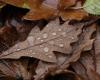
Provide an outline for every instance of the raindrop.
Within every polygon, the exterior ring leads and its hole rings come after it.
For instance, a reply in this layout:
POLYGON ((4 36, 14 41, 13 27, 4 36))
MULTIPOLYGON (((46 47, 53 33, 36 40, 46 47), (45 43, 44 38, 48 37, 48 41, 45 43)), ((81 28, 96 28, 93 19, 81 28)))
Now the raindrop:
POLYGON ((75 37, 71 37, 72 41, 74 38, 75 37))
POLYGON ((33 37, 31 35, 29 38, 28 36, 28 41, 31 46, 33 45, 33 37))
POLYGON ((52 33, 53 36, 54 34, 54 36, 58 34, 54 33, 56 32, 52 33))
POLYGON ((60 29, 58 29, 58 31, 63 31, 60 29))
POLYGON ((18 52, 20 49, 21 48, 17 48, 18 52))
POLYGON ((44 35, 43 33, 43 38, 47 38, 48 36, 49 35, 45 33, 44 35))
POLYGON ((46 46, 44 49, 44 52, 48 52, 49 50, 48 46, 47 48, 46 46))
POLYGON ((38 37, 37 40, 40 40, 42 38, 38 37))
POLYGON ((40 41, 43 42, 43 40, 40 41))
POLYGON ((31 52, 33 52, 33 50, 28 51, 31 52))
POLYGON ((51 58, 53 57, 49 55, 48 57, 51 58))
POLYGON ((62 34, 65 38, 66 36, 66 32, 63 32, 62 34))
POLYGON ((60 44, 59 47, 64 47, 64 44, 60 44))
POLYGON ((40 45, 41 49, 43 46, 44 45, 40 45))

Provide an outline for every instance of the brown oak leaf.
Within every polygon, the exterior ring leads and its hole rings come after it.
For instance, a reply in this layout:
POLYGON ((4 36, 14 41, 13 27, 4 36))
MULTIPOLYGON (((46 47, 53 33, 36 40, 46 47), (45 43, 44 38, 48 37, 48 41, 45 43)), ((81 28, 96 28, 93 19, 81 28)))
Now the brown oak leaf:
POLYGON ((83 28, 83 32, 79 38, 78 43, 74 44, 72 53, 71 57, 67 59, 67 61, 60 67, 65 68, 69 66, 69 63, 71 63, 75 62, 80 58, 82 50, 83 51, 88 51, 92 49, 92 44, 93 46, 94 39, 91 39, 91 37, 93 33, 93 31, 94 33, 96 29, 96 25, 94 24, 92 25, 87 27, 85 30, 83 28))
POLYGON ((95 60, 96 64, 96 72, 100 74, 100 26, 97 26, 96 39, 94 43, 95 52, 95 56, 96 62, 95 60))
POLYGON ((73 9, 69 10, 70 9, 62 11, 59 13, 59 17, 60 15, 61 17, 64 21, 69 20, 73 20, 71 19, 77 20, 81 20, 87 16, 89 15, 83 10, 81 9, 75 10, 73 9))
POLYGON ((75 5, 77 0, 60 0, 59 3, 59 8, 61 9, 65 9, 74 5, 75 5))
POLYGON ((0 0, 3 2, 7 4, 10 4, 18 7, 22 7, 23 3, 24 5, 24 0, 0 0))
POLYGON ((65 21, 69 19, 81 20, 82 19, 87 16, 89 15, 83 10, 81 9, 71 9, 72 5, 74 7, 72 8, 82 7, 82 1, 72 0, 16 0, 18 1, 12 0, 1 0, 4 2, 8 4, 9 4, 19 7, 24 8, 26 7, 27 8, 28 6, 29 12, 27 12, 25 16, 23 18, 27 20, 37 20, 44 19, 48 20, 46 19, 51 19, 55 17, 59 16, 65 21))
MULTIPOLYGON (((54 51, 60 52, 63 53, 68 54, 70 53, 72 49, 70 43, 75 42, 78 40, 77 36, 81 33, 83 25, 84 24, 79 24, 72 26, 74 25, 69 25, 68 22, 70 21, 68 21, 61 25, 60 26, 59 21, 58 19, 53 21, 52 21, 48 24, 46 26, 43 30, 39 32, 34 35, 29 36, 26 41, 20 43, 14 46, 8 50, 4 52, 3 53, 0 57, 1 58, 10 58, 15 59, 19 58, 23 56, 27 56, 36 58, 40 59, 44 61, 51 62, 56 62, 56 58, 53 52, 54 51)), ((32 33, 34 34, 34 29, 32 33)))
MULTIPOLYGON (((87 14, 83 9, 73 9, 75 8, 82 7, 82 5, 80 1, 77 1, 76 5, 72 7, 70 7, 67 9, 63 10, 59 12, 59 16, 61 16, 61 18, 65 21, 69 19, 71 20, 75 19, 73 20, 81 20, 86 17, 88 16, 88 12, 87 14)), ((74 0, 70 0, 72 1, 74 0)))
POLYGON ((43 0, 28 0, 27 2, 28 6, 29 4, 30 10, 23 18, 29 20, 33 20, 46 19, 53 17, 56 11, 55 9, 50 6, 46 5, 48 4, 44 2, 43 4, 43 0))

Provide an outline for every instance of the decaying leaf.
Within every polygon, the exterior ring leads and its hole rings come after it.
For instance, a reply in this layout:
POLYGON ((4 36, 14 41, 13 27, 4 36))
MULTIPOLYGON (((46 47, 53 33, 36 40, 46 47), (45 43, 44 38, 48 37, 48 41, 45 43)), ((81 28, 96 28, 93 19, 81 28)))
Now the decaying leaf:
MULTIPOLYGON (((38 8, 34 9, 33 8, 30 12, 29 11, 25 17, 24 15, 24 19, 29 20, 34 20, 47 19, 52 18, 54 16, 55 10, 51 8, 48 8, 48 6, 43 6, 41 7, 37 9, 38 8), (39 17, 39 15, 40 15, 40 16, 39 17)), ((55 13, 55 15, 56 15, 56 14, 55 13)))
POLYGON ((99 0, 47 0, 0 0, 0 80, 68 80, 100 80, 100 44, 99 46, 100 40, 100 23, 100 16, 96 16, 90 15, 89 14, 99 15, 100 11, 98 4, 99 5, 100 4, 99 0))
POLYGON ((75 5, 77 0, 60 0, 59 3, 60 10, 61 9, 65 9, 74 5, 75 5))
MULTIPOLYGON (((16 57, 16 59, 21 57, 22 56, 27 56, 36 58, 49 62, 56 62, 56 58, 53 52, 54 51, 62 52, 63 53, 68 54, 70 53, 72 49, 70 45, 70 43, 74 42, 78 40, 77 36, 81 33, 83 25, 83 24, 74 25, 73 27, 73 25, 69 25, 68 22, 68 21, 61 25, 59 23, 58 19, 54 21, 52 21, 40 32, 33 36, 29 36, 26 41, 25 41, 14 46, 8 50, 4 52, 3 53, 1 56, 1 58, 11 58, 15 59, 16 57)), ((33 33, 34 35, 34 32, 33 33)))
POLYGON ((0 63, 0 70, 3 75, 1 76, 1 75, 0 73, 0 77, 6 77, 10 78, 9 77, 15 78, 12 80, 24 78, 22 79, 26 80, 31 80, 32 79, 34 74, 36 73, 34 72, 37 60, 31 59, 29 59, 25 58, 27 59, 13 60, 14 61, 10 60, 1 60, 0 63), (30 61, 34 61, 31 63, 30 65, 30 61), (32 70, 27 70, 30 69, 32 70))
POLYGON ((24 0, 1 0, 1 1, 6 3, 9 4, 19 7, 23 7, 22 6, 24 2, 24 0))
POLYGON ((76 20, 80 20, 89 15, 83 10, 79 9, 80 10, 76 10, 72 9, 74 10, 70 9, 71 10, 67 9, 69 10, 61 11, 59 14, 64 21, 69 20, 74 20, 72 19, 76 20))
POLYGON ((97 28, 96 39, 94 43, 95 51, 95 56, 96 62, 95 60, 96 64, 95 62, 96 66, 96 71, 99 75, 100 73, 100 29, 98 25, 97 28))
POLYGON ((74 73, 69 71, 70 72, 65 71, 61 71, 63 72, 60 72, 56 74, 52 74, 48 73, 44 78, 44 80, 52 80, 50 79, 54 80, 58 80, 58 79, 62 80, 66 79, 65 80, 67 79, 72 80, 83 80, 80 76, 74 73))
POLYGON ((74 45, 71 57, 67 59, 67 61, 60 67, 64 68, 68 67, 70 62, 71 63, 72 63, 77 61, 80 57, 82 51, 87 51, 91 49, 93 44, 94 39, 91 39, 91 37, 93 33, 96 29, 96 25, 95 24, 89 27, 85 30, 84 30, 79 39, 78 43, 77 43, 74 45))
POLYGON ((27 37, 30 31, 34 26, 35 25, 34 22, 30 23, 30 21, 28 24, 26 20, 26 22, 24 21, 17 22, 19 21, 15 19, 12 19, 8 21, 9 20, 7 20, 3 27, 0 28, 0 52, 4 51, 8 49, 15 44, 20 41, 24 41, 27 37))

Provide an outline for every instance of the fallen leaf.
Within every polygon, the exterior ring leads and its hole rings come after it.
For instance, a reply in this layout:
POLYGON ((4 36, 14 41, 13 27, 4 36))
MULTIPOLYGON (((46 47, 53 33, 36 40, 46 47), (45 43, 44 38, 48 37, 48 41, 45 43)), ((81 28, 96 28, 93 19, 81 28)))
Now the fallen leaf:
POLYGON ((96 25, 94 24, 92 25, 86 28, 88 29, 84 30, 83 31, 83 32, 80 37, 78 41, 78 43, 74 44, 72 54, 70 57, 71 58, 68 58, 66 62, 60 67, 63 68, 64 68, 64 69, 70 65, 70 63, 76 62, 80 57, 81 55, 82 50, 83 51, 87 51, 91 50, 94 40, 95 39, 91 39, 91 37, 93 33, 96 29, 96 25))
POLYGON ((61 9, 65 9, 74 5, 75 5, 75 4, 77 0, 60 0, 59 3, 59 8, 61 9))
POLYGON ((27 20, 36 20, 45 19, 49 19, 53 17, 53 16, 57 14, 53 14, 55 13, 55 10, 51 8, 50 8, 47 6, 41 6, 41 7, 37 9, 38 8, 34 9, 34 8, 29 11, 23 18, 27 20), (39 15, 40 15, 40 16, 39 17, 39 15))
MULTIPOLYGON (((70 53, 72 49, 70 43, 75 42, 78 40, 77 36, 81 33, 83 25, 83 24, 74 25, 73 27, 73 25, 69 25, 68 22, 68 21, 61 25, 59 23, 58 19, 54 21, 52 21, 48 24, 47 25, 42 31, 33 36, 29 36, 26 41, 20 43, 14 46, 8 50, 4 52, 3 53, 1 56, 1 58, 10 58, 17 59, 23 56, 27 56, 32 57, 43 60, 49 62, 56 62, 56 58, 53 52, 54 51, 62 52, 63 53, 68 54, 70 53)), ((34 35, 34 32, 33 33, 34 35)))
POLYGON ((83 10, 82 9, 76 10, 72 9, 74 10, 70 9, 72 10, 67 9, 69 10, 62 11, 59 13, 59 17, 60 15, 61 17, 64 21, 69 20, 74 20, 72 19, 77 20, 81 20, 87 16, 89 15, 83 10))
POLYGON ((25 58, 27 59, 23 58, 25 59, 13 60, 14 61, 10 60, 1 60, 0 63, 0 70, 2 74, 0 74, 1 77, 8 77, 8 78, 11 77, 15 79, 19 79, 22 78, 26 80, 30 80, 34 77, 33 76, 35 73, 36 64, 38 64, 36 62, 38 61, 34 59, 29 59, 25 58), (30 60, 34 62, 31 62, 31 64, 30 64, 30 60), (31 65, 32 67, 33 68, 30 67, 31 65), (30 69, 32 70, 27 70, 30 69), (2 75, 3 73, 3 76, 2 75))
POLYGON ((22 7, 22 6, 24 2, 24 0, 1 0, 2 2, 13 5, 13 6, 22 7))
POLYGON ((100 30, 99 26, 97 26, 96 39, 94 43, 95 52, 95 56, 96 62, 95 60, 96 64, 95 62, 96 66, 96 71, 99 75, 100 73, 100 43, 99 45, 100 41, 100 30))

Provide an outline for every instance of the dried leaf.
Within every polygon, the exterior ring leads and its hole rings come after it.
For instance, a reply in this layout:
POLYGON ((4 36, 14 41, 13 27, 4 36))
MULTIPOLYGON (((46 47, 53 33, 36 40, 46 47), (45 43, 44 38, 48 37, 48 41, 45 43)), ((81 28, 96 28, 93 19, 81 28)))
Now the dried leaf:
POLYGON ((1 1, 6 3, 9 4, 19 7, 23 7, 22 6, 24 2, 24 0, 1 0, 1 1))
POLYGON ((27 19, 27 20, 40 20, 40 19, 48 19, 48 18, 53 17, 55 12, 55 9, 50 6, 47 5, 46 2, 43 3, 42 4, 43 0, 29 0, 29 1, 27 1, 27 4, 29 4, 30 7, 30 11, 24 16, 24 19, 27 19), (40 14, 41 14, 41 15, 40 14), (40 15, 40 16, 39 15, 40 15))
POLYGON ((71 71, 63 70, 64 71, 55 72, 55 69, 52 69, 52 70, 48 72, 43 76, 43 75, 34 80, 42 80, 40 79, 45 80, 56 80, 60 79, 61 80, 65 79, 76 80, 83 80, 80 76, 71 71))
POLYGON ((87 51, 91 49, 92 47, 92 46, 94 39, 91 39, 91 37, 93 33, 96 29, 96 25, 95 24, 90 26, 85 30, 84 30, 80 37, 78 41, 78 43, 76 43, 73 47, 73 49, 71 57, 68 59, 67 60, 61 67, 64 68, 68 67, 70 62, 71 63, 72 63, 77 61, 80 57, 82 51, 87 51))
MULTIPOLYGON (((63 53, 68 54, 70 53, 72 49, 70 45, 70 43, 75 42, 79 39, 77 37, 81 32, 83 30, 81 30, 83 26, 83 24, 74 25, 73 27, 73 25, 69 25, 68 22, 66 22, 62 25, 59 25, 59 21, 57 20, 50 22, 42 31, 33 36, 29 36, 26 41, 25 41, 14 46, 10 49, 5 52, 3 52, 3 55, 2 53, 1 58, 11 58, 16 59, 21 57, 22 56, 27 56, 32 57, 43 60, 49 62, 56 62, 56 58, 53 52, 54 51, 62 52, 63 53)), ((34 32, 33 33, 34 35, 34 32)))
POLYGON ((75 4, 77 0, 60 0, 59 3, 60 10, 61 9, 65 9, 74 5, 75 5, 75 4))
MULTIPOLYGON (((15 79, 13 80, 22 78, 26 80, 31 80, 32 79, 34 74, 35 74, 35 70, 34 72, 35 69, 37 60, 31 59, 29 59, 25 58, 27 59, 23 58, 25 59, 13 60, 14 61, 10 60, 1 60, 0 63, 0 71, 2 71, 3 76, 2 77, 11 77, 15 79), (34 62, 31 62, 31 64, 30 64, 30 60, 34 62), (30 69, 32 70, 27 70, 30 69), (32 69, 31 67, 32 65, 32 69)), ((1 76, 1 73, 0 75, 1 76)))
POLYGON ((97 28, 96 39, 94 43, 95 52, 95 56, 96 62, 95 60, 96 64, 95 62, 96 66, 96 71, 99 75, 100 73, 100 43, 99 45, 100 41, 100 29, 98 25, 97 28))
POLYGON ((3 27, 0 28, 0 52, 4 51, 8 49, 12 46, 16 44, 16 43, 20 41, 24 41, 27 37, 30 31, 34 26, 35 25, 34 22, 30 23, 29 21, 28 24, 26 20, 26 22, 22 21, 19 22, 15 19, 9 19, 9 21, 7 20, 3 27))
MULTIPOLYGON (((72 7, 69 7, 68 9, 60 11, 59 13, 59 17, 60 15, 61 17, 64 21, 71 19, 69 20, 74 20, 72 19, 77 20, 81 20, 88 16, 88 12, 87 14, 83 9, 75 9, 73 8, 81 7, 82 6, 81 2, 82 3, 81 1, 77 1, 76 5, 72 7)), ((73 1, 74 0, 72 0, 72 1, 73 1)))
POLYGON ((60 17, 61 15, 61 17, 64 21, 69 20, 74 20, 72 19, 77 20, 81 20, 87 16, 89 15, 85 12, 85 11, 80 9, 78 10, 71 10, 73 9, 69 10, 70 9, 63 11, 62 10, 59 14, 60 17))
POLYGON ((83 65, 78 61, 76 62, 71 65, 72 67, 75 71, 75 73, 76 73, 82 77, 83 78, 85 79, 83 80, 88 80, 87 71, 86 73, 86 68, 84 68, 84 65, 83 65))
POLYGON ((37 20, 44 19, 48 19, 54 16, 55 10, 51 8, 50 8, 47 6, 41 6, 41 7, 37 9, 38 8, 34 9, 34 8, 29 11, 23 18, 27 20, 37 20), (41 14, 41 15, 40 16, 40 14, 41 14))

